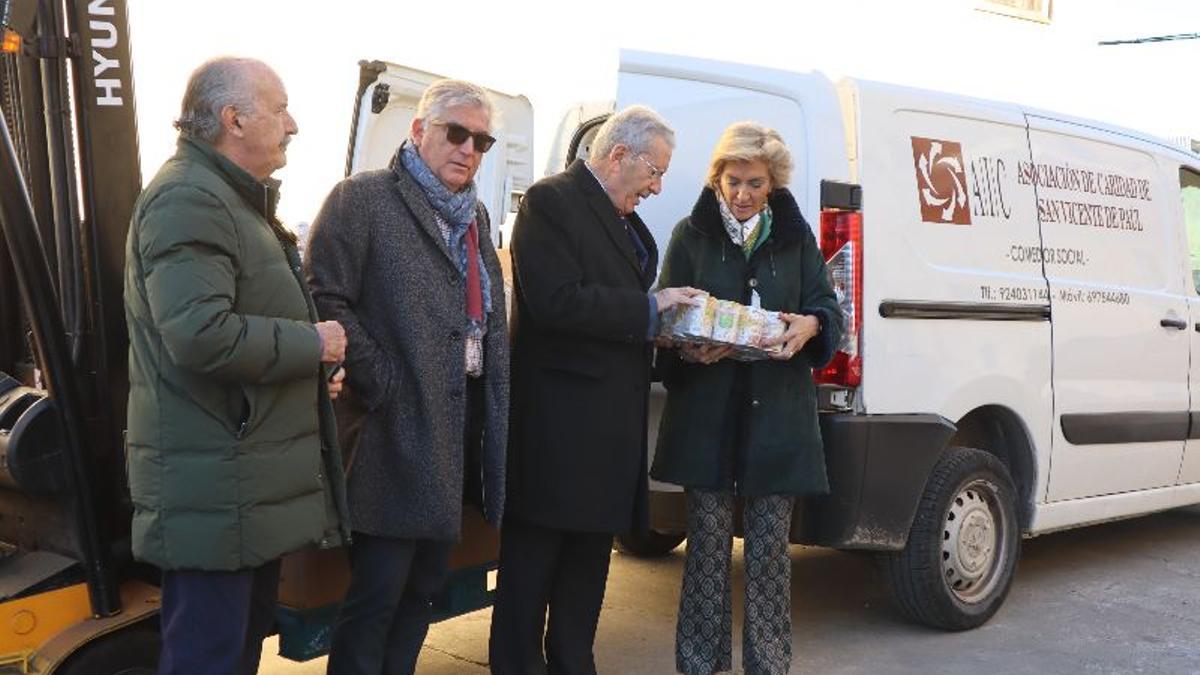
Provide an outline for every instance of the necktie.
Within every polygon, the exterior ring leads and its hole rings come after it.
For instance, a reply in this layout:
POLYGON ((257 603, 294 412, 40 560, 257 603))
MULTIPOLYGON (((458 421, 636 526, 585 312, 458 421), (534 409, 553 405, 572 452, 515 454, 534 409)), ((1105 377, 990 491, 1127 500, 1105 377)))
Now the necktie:
POLYGON ((648 262, 649 255, 647 250, 640 237, 630 223, 627 218, 622 218, 625 230, 633 246, 642 271, 645 272, 648 262))

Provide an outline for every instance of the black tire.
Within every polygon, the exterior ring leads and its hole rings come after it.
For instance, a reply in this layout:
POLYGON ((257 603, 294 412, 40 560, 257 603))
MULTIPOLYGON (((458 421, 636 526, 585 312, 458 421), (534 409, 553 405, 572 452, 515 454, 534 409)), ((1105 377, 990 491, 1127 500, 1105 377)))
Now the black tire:
POLYGON ((616 548, 623 553, 644 558, 652 558, 665 556, 679 546, 686 539, 686 534, 681 532, 662 532, 655 530, 651 530, 644 534, 636 534, 630 533, 618 535, 616 539, 616 548))
POLYGON ((1002 604, 1010 588, 1017 567, 1020 543, 1015 507, 1015 490, 1007 467, 995 456, 974 448, 951 447, 941 457, 931 473, 918 507, 905 550, 883 555, 883 565, 894 599, 902 612, 916 622, 950 631, 966 630, 980 626, 992 617, 1002 604))
POLYGON ((100 637, 86 644, 66 659, 56 671, 55 675, 156 675, 161 647, 161 641, 157 621, 147 621, 100 637))

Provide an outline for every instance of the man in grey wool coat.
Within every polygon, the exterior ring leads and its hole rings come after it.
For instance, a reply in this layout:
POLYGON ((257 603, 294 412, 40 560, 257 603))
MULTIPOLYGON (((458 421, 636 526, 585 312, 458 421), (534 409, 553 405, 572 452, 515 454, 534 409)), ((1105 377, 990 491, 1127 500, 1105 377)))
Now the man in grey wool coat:
POLYGON ((451 547, 460 537, 464 500, 479 507, 488 521, 498 528, 504 504, 509 354, 501 267, 491 240, 488 214, 477 198, 474 176, 492 143, 493 106, 484 90, 468 82, 440 79, 424 91, 409 133, 388 168, 354 175, 335 186, 313 224, 307 251, 308 280, 321 317, 339 321, 346 329, 347 390, 342 408, 356 407, 361 416, 356 442, 349 446, 348 498, 354 531, 350 555, 352 582, 334 628, 328 669, 331 674, 412 673, 429 624, 430 603, 447 574, 451 547))

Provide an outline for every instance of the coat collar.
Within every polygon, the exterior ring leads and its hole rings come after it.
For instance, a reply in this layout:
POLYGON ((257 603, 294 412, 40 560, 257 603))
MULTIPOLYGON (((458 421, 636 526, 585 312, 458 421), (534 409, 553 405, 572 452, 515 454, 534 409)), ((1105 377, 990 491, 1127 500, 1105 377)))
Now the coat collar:
MULTIPOLYGON (((771 232, 765 246, 785 246, 800 240, 808 226, 793 196, 787 188, 777 188, 768 197, 768 202, 773 215, 771 232)), ((691 226, 706 235, 721 238, 728 238, 721 216, 718 200, 713 188, 706 186, 701 192, 693 208, 691 215, 691 226)))
POLYGON ((402 163, 399 159, 399 149, 391 165, 396 187, 400 194, 404 203, 413 215, 420 226, 433 241, 438 250, 442 252, 448 262, 454 265, 454 259, 451 255, 446 241, 437 222, 437 217, 433 207, 423 189, 413 176, 404 168, 402 163))
POLYGON ((181 134, 177 143, 177 152, 179 156, 205 165, 227 184, 246 202, 249 207, 261 215, 267 222, 276 236, 293 244, 297 241, 296 235, 282 225, 276 216, 276 208, 278 204, 280 181, 270 178, 260 181, 218 151, 210 143, 181 134))
MULTIPOLYGON (((625 225, 608 195, 596 177, 582 159, 576 159, 565 172, 585 195, 589 206, 601 222, 606 233, 641 280, 653 272, 647 272, 641 267, 632 243, 625 231, 625 225)), ((657 266, 657 249, 653 238, 642 220, 634 211, 625 217, 650 253, 650 266, 657 266)))

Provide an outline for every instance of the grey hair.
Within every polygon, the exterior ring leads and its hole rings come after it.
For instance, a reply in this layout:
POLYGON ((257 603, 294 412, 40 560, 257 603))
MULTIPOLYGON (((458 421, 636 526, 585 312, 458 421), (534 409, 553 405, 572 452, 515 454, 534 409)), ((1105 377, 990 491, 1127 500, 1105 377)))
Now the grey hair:
POLYGON ((424 120, 443 121, 447 109, 463 106, 473 106, 481 109, 487 114, 490 124, 495 125, 495 108, 486 90, 479 86, 467 81, 450 79, 441 79, 432 83, 423 93, 417 108, 416 117, 424 120))
POLYGON ((649 152, 652 139, 660 137, 673 151, 675 144, 675 132, 662 116, 650 108, 642 105, 632 105, 610 116, 601 126, 593 140, 589 156, 597 159, 606 158, 617 145, 625 145, 635 153, 649 152))
POLYGON ((249 58, 225 56, 211 59, 200 66, 190 75, 182 102, 180 116, 172 125, 184 135, 212 143, 217 141, 223 130, 221 112, 227 105, 248 113, 255 111, 257 91, 252 73, 254 65, 270 69, 261 61, 249 58))

